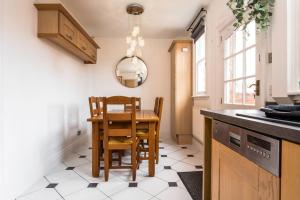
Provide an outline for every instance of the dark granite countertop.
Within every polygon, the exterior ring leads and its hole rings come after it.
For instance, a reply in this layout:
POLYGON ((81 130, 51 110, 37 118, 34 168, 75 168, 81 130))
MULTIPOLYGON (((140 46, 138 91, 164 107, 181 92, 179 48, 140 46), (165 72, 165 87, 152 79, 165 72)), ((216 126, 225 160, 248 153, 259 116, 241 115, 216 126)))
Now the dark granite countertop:
POLYGON ((223 122, 238 126, 244 128, 261 133, 266 135, 300 144, 300 127, 296 126, 283 124, 274 122, 267 121, 259 119, 255 119, 246 117, 238 116, 235 114, 252 115, 260 116, 264 117, 264 113, 258 110, 224 110, 220 111, 206 110, 200 110, 201 114, 223 122))

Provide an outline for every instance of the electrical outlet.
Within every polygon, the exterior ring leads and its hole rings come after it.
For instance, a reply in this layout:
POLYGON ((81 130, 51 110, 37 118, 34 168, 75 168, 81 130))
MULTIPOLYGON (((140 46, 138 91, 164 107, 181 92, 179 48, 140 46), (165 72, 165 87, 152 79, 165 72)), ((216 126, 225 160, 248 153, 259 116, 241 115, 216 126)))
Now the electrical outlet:
POLYGON ((80 136, 81 134, 81 130, 78 130, 77 132, 77 136, 80 136))

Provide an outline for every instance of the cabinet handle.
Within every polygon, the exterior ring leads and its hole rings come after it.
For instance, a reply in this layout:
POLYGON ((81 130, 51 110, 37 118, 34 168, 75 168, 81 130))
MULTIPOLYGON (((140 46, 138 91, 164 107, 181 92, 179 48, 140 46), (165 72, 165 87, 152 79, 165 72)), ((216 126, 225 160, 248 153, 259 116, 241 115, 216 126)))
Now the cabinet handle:
POLYGON ((73 40, 73 37, 72 36, 67 34, 66 37, 70 39, 71 40, 73 40))

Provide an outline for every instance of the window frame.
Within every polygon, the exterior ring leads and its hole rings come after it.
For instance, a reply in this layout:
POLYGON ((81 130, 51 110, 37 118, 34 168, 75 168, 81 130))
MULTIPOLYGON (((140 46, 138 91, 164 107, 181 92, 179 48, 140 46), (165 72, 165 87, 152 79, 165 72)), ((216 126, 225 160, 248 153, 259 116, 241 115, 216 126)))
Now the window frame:
POLYGON ((255 97, 255 101, 254 104, 246 104, 247 86, 247 80, 253 78, 257 79, 257 49, 258 45, 257 34, 255 31, 255 43, 247 47, 247 43, 246 36, 247 32, 243 30, 243 45, 242 49, 236 52, 235 51, 234 46, 236 46, 236 31, 228 28, 226 33, 222 36, 222 50, 223 54, 222 59, 223 65, 222 63, 223 75, 223 93, 222 98, 223 96, 222 104, 226 106, 246 107, 250 107, 251 108, 255 107, 257 103, 257 99, 255 97), (242 80, 243 81, 242 88, 242 103, 238 103, 234 102, 235 92, 234 86, 233 85, 233 90, 231 95, 232 101, 233 102, 226 102, 227 97, 226 96, 226 84, 230 83, 230 82, 234 85, 237 81, 241 81, 242 80), (253 75, 248 75, 246 74, 247 68, 247 54, 245 53, 254 48, 255 50, 255 74, 253 75), (236 59, 235 59, 238 55, 242 55, 243 57, 243 72, 242 76, 238 78, 234 77, 235 73, 235 65, 236 59), (228 80, 226 77, 226 68, 225 64, 227 60, 231 60, 230 59, 232 60, 232 75, 228 80), (225 44, 226 40, 232 37, 233 35, 234 41, 230 41, 231 43, 230 54, 227 56, 225 56, 225 44))

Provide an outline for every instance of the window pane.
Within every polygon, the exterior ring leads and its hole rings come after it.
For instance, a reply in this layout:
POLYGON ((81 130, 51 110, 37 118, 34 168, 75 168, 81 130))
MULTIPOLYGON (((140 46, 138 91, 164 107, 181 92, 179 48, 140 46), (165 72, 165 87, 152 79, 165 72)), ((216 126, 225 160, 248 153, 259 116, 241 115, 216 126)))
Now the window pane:
POLYGON ((252 85, 256 83, 256 79, 254 78, 248 78, 250 79, 246 79, 246 88, 245 103, 247 105, 255 105, 255 94, 254 89, 255 91, 255 86, 249 87, 252 85))
POLYGON ((196 62, 200 61, 200 60, 205 58, 205 34, 203 34, 196 42, 196 62))
POLYGON ((238 80, 240 81, 235 81, 234 84, 234 96, 233 103, 236 104, 243 104, 243 80, 238 80))
POLYGON ((233 69, 232 62, 232 58, 225 60, 224 66, 225 78, 224 76, 225 80, 229 80, 233 78, 233 69))
POLYGON ((200 62, 197 65, 197 93, 202 93, 206 91, 206 86, 205 84, 206 82, 205 78, 206 78, 205 74, 206 76, 205 66, 205 62, 204 60, 200 62))
POLYGON ((235 48, 235 53, 240 52, 243 48, 244 44, 243 46, 244 38, 244 32, 242 31, 237 31, 236 34, 236 38, 235 45, 236 43, 235 48))
POLYGON ((200 55, 200 59, 204 59, 205 57, 205 34, 203 34, 200 39, 201 44, 200 55))
POLYGON ((254 21, 252 22, 249 24, 248 23, 246 34, 246 47, 248 47, 254 45, 256 40, 256 26, 254 21))
POLYGON ((235 73, 234 77, 236 78, 240 78, 243 77, 243 53, 238 54, 235 58, 235 73))
POLYGON ((231 48, 232 50, 231 41, 231 37, 229 38, 226 40, 225 39, 224 46, 224 56, 225 58, 229 56, 230 54, 231 56, 231 48))
POLYGON ((233 102, 233 82, 227 82, 225 83, 225 87, 224 91, 225 89, 225 94, 224 103, 228 104, 232 104, 233 102))
POLYGON ((246 51, 246 76, 250 76, 255 75, 256 71, 256 51, 255 47, 253 48, 252 48, 246 51))

